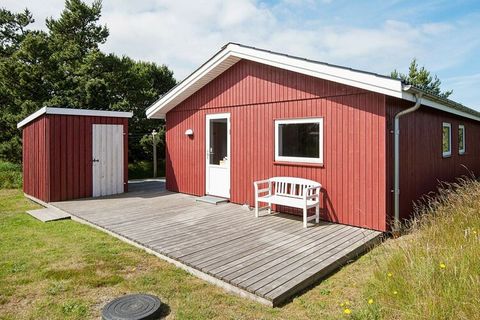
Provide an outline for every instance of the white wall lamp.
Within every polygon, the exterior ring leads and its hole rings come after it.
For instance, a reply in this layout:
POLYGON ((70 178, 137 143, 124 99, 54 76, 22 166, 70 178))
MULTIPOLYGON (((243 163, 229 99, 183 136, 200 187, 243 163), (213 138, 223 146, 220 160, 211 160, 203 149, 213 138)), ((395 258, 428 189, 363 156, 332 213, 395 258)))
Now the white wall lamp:
POLYGON ((192 129, 188 129, 185 131, 185 135, 190 137, 193 136, 193 130, 192 129))

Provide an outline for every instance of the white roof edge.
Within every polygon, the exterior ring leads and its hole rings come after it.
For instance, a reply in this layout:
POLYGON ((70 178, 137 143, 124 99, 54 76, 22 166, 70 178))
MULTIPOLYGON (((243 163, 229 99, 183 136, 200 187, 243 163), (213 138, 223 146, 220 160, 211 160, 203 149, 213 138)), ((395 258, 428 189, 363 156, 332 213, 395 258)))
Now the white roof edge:
POLYGON ((224 61, 228 59, 244 59, 299 73, 356 87, 401 98, 402 86, 401 81, 359 71, 321 63, 262 50, 231 43, 226 46, 203 65, 170 91, 151 105, 146 111, 147 118, 164 118, 167 112, 172 109, 179 103, 189 97, 189 95, 179 99, 177 104, 170 105, 173 99, 178 98, 187 89, 193 84, 212 71, 224 61))
MULTIPOLYGON (((422 95, 421 100, 421 105, 423 105, 439 110, 466 118, 478 121, 480 121, 480 117, 476 116, 473 114, 459 110, 456 109, 437 102, 422 95)), ((415 102, 415 98, 413 94, 408 92, 403 92, 402 99, 410 101, 415 102)))
POLYGON ((32 121, 44 114, 68 115, 89 116, 110 117, 131 118, 134 114, 131 112, 112 111, 102 110, 78 109, 67 108, 47 107, 42 107, 42 108, 33 113, 21 121, 17 124, 17 128, 21 128, 32 121))
MULTIPOLYGON (((230 43, 217 52, 214 56, 175 87, 151 105, 146 111, 147 118, 157 118, 164 119, 167 113, 177 105, 189 97, 192 93, 188 93, 188 88, 193 85, 211 72, 223 62, 228 59, 244 59, 315 77, 347 85, 390 96, 411 101, 415 101, 413 94, 405 91, 403 84, 400 80, 357 70, 322 63, 282 54, 240 45, 234 43, 230 43)), ((464 117, 480 121, 479 117, 438 102, 434 99, 427 96, 422 96, 422 104, 433 108, 464 117)), ((197 87, 194 92, 198 90, 208 82, 197 87)))

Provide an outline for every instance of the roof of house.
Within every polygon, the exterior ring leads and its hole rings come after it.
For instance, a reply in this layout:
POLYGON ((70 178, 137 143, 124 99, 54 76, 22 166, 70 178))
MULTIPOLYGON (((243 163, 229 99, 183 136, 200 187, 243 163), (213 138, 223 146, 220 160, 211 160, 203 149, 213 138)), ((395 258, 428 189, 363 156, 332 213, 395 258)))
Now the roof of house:
POLYGON ((451 100, 443 98, 429 91, 387 76, 351 68, 326 63, 235 43, 229 43, 192 73, 152 104, 146 111, 147 118, 164 118, 166 113, 239 61, 244 59, 319 78, 367 90, 414 102, 417 95, 422 94, 422 104, 430 107, 475 120, 480 121, 480 113, 451 100))
POLYGON ((131 112, 110 111, 102 110, 78 109, 67 108, 47 107, 43 107, 30 115, 21 121, 17 124, 17 128, 20 128, 24 126, 39 117, 45 114, 64 115, 88 116, 109 117, 114 117, 131 118, 134 114, 131 112))

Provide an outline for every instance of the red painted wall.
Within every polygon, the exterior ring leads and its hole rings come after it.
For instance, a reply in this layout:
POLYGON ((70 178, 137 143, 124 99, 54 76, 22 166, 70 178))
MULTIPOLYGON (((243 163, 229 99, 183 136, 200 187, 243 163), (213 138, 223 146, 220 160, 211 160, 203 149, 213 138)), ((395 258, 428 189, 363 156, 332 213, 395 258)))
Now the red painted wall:
POLYGON ((166 165, 167 190, 197 195, 205 195, 205 114, 230 112, 231 119, 231 202, 253 204, 253 181, 275 176, 292 176, 308 178, 323 184, 322 217, 327 220, 386 231, 386 174, 385 97, 382 95, 256 63, 242 60, 193 95, 166 115, 167 167, 166 165), (278 119, 324 117, 324 166, 274 163, 274 120, 278 119), (186 129, 193 129, 195 135, 191 138, 184 135, 186 129))
POLYGON ((23 157, 24 179, 24 192, 46 202, 58 201, 88 197, 92 196, 92 124, 123 124, 125 133, 124 140, 124 184, 126 192, 128 185, 128 118, 55 115, 45 115, 26 125, 23 129, 23 157))
POLYGON ((49 181, 49 167, 47 163, 48 154, 45 143, 46 137, 46 125, 47 121, 46 117, 40 117, 24 127, 22 132, 23 148, 23 192, 36 198, 44 200, 48 199, 49 193, 48 187, 49 181))
MULTIPOLYGON (((403 219, 410 217, 413 207, 413 202, 432 191, 436 191, 440 181, 452 182, 458 177, 465 175, 470 175, 469 170, 477 176, 480 172, 480 123, 428 107, 422 106, 418 111, 401 118, 400 123, 400 214, 403 219), (452 126, 452 156, 447 158, 442 157, 442 122, 449 122, 452 126), (458 151, 458 127, 461 124, 465 125, 466 134, 466 154, 460 155, 458 151)), ((392 134, 394 117, 399 110, 411 107, 414 103, 391 97, 386 97, 387 111, 387 148, 389 156, 387 166, 388 172, 386 193, 391 195, 387 198, 388 217, 393 217, 393 195, 390 191, 393 187, 393 132, 392 134)))

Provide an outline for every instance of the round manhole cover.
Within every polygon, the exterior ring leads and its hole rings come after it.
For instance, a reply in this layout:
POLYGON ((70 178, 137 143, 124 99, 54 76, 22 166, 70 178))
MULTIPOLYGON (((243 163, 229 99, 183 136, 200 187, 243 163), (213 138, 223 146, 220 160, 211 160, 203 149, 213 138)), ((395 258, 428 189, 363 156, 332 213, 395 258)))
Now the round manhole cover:
POLYGON ((126 295, 115 299, 107 304, 102 311, 102 319, 107 320, 149 320, 158 319, 161 315, 161 301, 156 296, 145 294, 132 294, 130 295, 126 295))

